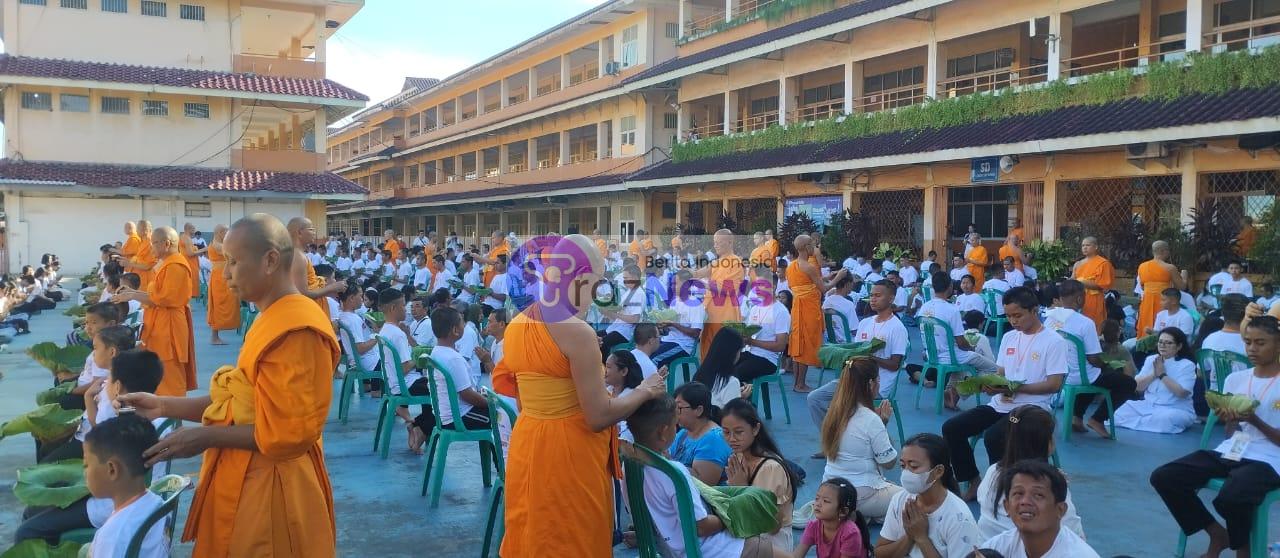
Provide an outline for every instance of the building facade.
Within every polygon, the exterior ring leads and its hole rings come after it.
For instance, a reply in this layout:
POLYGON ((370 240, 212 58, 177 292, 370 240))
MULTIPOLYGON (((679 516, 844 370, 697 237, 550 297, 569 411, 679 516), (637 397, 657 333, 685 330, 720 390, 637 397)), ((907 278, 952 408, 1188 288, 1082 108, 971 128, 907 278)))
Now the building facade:
POLYGON ((57 253, 68 270, 89 269, 97 260, 97 244, 117 240, 124 220, 148 219, 156 226, 181 226, 189 221, 207 234, 216 226, 255 212, 267 212, 285 219, 305 215, 323 225, 327 200, 364 199, 364 188, 325 170, 327 124, 364 107, 368 97, 325 78, 325 42, 364 5, 362 0, 233 0, 224 3, 195 0, 0 0, 0 22, 6 53, 0 56, 5 149, 0 171, 4 210, 5 269, 11 272, 47 253, 57 253))

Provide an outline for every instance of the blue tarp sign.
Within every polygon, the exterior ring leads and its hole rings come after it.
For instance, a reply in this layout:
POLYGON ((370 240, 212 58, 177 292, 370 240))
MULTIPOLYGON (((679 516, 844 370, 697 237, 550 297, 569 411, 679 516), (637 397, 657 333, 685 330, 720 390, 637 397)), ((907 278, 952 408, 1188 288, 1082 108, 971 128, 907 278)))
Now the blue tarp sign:
POLYGON ((797 213, 804 212, 819 225, 826 225, 830 223, 830 218, 843 212, 842 196, 836 195, 834 196, 818 196, 789 198, 785 200, 784 209, 785 215, 791 215, 797 213))

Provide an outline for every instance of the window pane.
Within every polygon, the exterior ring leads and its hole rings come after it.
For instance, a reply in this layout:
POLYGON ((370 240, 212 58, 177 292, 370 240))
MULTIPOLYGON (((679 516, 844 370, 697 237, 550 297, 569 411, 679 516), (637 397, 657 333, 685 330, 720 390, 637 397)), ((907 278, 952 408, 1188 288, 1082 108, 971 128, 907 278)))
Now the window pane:
POLYGON ((205 21, 205 9, 203 6, 199 6, 182 4, 180 7, 180 18, 186 20, 205 21))
POLYGON ((168 108, 167 101, 159 100, 143 100, 143 114, 147 116, 168 116, 168 108))
POLYGON ((101 9, 103 12, 126 13, 127 11, 127 0, 101 0, 101 9))
POLYGON ((167 3, 156 0, 141 0, 141 12, 143 16, 167 17, 167 3))
POLYGON ((78 95, 60 94, 60 111, 65 112, 89 112, 89 97, 85 95, 78 95))
POLYGON ((976 55, 975 60, 975 67, 976 71, 981 72, 993 70, 995 67, 995 52, 987 52, 976 55))
POLYGON ((20 4, 33 5, 43 6, 47 5, 47 0, 20 0, 20 4))
POLYGON ((43 110, 52 110, 52 102, 50 94, 39 92, 22 92, 22 107, 26 109, 43 110))
POLYGON ((87 10, 88 6, 88 0, 60 0, 60 6, 63 8, 69 8, 74 9, 87 10))
POLYGON ((210 108, 208 104, 204 103, 184 103, 184 113, 186 117, 208 119, 210 108))

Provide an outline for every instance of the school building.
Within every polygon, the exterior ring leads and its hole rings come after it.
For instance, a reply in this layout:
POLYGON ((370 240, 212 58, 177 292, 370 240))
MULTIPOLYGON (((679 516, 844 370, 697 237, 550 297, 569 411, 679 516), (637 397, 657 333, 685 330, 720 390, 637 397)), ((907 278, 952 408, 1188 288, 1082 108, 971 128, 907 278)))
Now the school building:
POLYGON ((98 261, 97 245, 123 239, 123 222, 148 218, 156 227, 193 224, 208 237, 214 227, 258 211, 285 219, 306 215, 323 227, 328 200, 364 200, 365 189, 325 169, 327 125, 366 106, 367 96, 325 78, 326 41, 364 6, 359 0, 0 0, 0 29, 6 52, 0 55, 0 84, 3 88, 4 159, 0 161, 2 268, 10 273, 48 253, 58 253, 66 270, 84 272, 98 261))
POLYGON ((922 250, 959 249, 960 236, 971 222, 993 246, 1003 240, 1017 219, 1031 240, 1094 234, 1105 244, 1135 219, 1148 224, 1185 222, 1196 205, 1213 198, 1229 226, 1272 205, 1280 186, 1280 86, 1263 85, 1199 93, 1169 89, 1169 68, 1231 59, 1235 71, 1267 73, 1268 47, 1280 42, 1280 0, 612 0, 458 74, 372 107, 330 138, 329 169, 369 188, 368 200, 330 206, 330 230, 370 234, 389 228, 411 235, 422 228, 484 236, 497 229, 523 234, 601 231, 624 242, 637 230, 668 231, 679 223, 711 231, 723 211, 746 230, 768 229, 793 210, 820 216, 850 208, 871 216, 881 240, 922 250), (1039 92, 1021 97, 1040 104, 1000 118, 968 120, 965 114, 934 113, 952 100, 1039 92), (849 123, 890 112, 938 118, 906 129, 861 132, 849 123), (820 137, 812 143, 789 141, 789 133, 820 137))

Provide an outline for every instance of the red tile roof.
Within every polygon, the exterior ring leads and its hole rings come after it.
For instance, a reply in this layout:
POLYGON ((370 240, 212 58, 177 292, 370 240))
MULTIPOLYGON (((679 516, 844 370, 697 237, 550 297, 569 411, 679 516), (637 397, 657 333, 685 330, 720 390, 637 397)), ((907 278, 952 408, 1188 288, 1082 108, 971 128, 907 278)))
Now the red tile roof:
POLYGON ((143 66, 4 55, 0 54, 0 76, 17 76, 141 84, 216 90, 222 90, 362 101, 369 101, 368 97, 354 90, 328 79, 313 79, 270 76, 247 73, 236 73, 189 69, 143 66))
POLYGON ((366 189, 333 173, 308 173, 274 172, 178 166, 157 167, 42 161, 18 161, 3 158, 0 162, 0 182, 11 181, 59 182, 94 188, 123 188, 128 187, 142 189, 227 192, 271 192, 295 194, 368 194, 366 189))
POLYGON ((469 199, 476 199, 484 197, 519 194, 523 196, 537 194, 546 196, 577 189, 621 184, 627 176, 626 172, 613 174, 598 175, 581 178, 550 182, 508 186, 431 194, 408 198, 388 198, 333 204, 328 205, 329 210, 372 209, 388 209, 412 204, 450 202, 465 202, 469 199))

